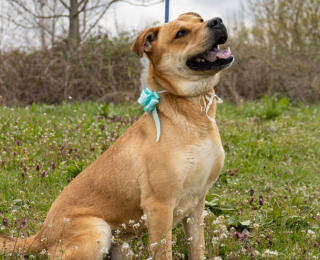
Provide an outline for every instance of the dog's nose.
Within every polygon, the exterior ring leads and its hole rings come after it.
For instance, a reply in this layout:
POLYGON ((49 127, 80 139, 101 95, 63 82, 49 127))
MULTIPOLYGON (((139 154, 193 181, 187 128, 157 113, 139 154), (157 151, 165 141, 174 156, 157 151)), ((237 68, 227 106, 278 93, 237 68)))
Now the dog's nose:
POLYGON ((208 27, 213 28, 221 28, 223 25, 223 20, 221 18, 217 17, 214 18, 207 22, 208 27))

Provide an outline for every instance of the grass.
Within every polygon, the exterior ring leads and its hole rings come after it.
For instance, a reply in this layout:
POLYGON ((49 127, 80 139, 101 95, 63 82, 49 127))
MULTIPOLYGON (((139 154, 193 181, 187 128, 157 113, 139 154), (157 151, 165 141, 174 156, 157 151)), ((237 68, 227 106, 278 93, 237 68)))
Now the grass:
MULTIPOLYGON (((320 149, 319 145, 320 127, 320 105, 274 106, 280 110, 270 114, 270 109, 263 101, 241 104, 237 106, 226 103, 218 105, 217 120, 226 155, 225 165, 218 179, 207 196, 205 224, 207 259, 293 259, 318 259, 320 246, 320 195, 319 191, 320 177, 320 149)), ((25 108, 19 107, 6 108, 0 105, 0 233, 16 237, 21 235, 30 236, 38 231, 53 201, 70 180, 96 159, 102 152, 109 148, 120 135, 142 114, 142 110, 137 104, 105 105, 87 102, 80 104, 65 101, 61 106, 33 105, 25 108)), ((187 244, 193 242, 185 240, 182 226, 178 225, 173 233, 174 242, 173 251, 174 259, 187 259, 187 244)), ((134 259, 144 259, 148 257, 146 234, 139 234, 129 245, 132 251, 137 255, 134 259)), ((36 259, 46 259, 46 254, 35 256, 36 259)), ((0 259, 16 259, 2 254, 0 259)))

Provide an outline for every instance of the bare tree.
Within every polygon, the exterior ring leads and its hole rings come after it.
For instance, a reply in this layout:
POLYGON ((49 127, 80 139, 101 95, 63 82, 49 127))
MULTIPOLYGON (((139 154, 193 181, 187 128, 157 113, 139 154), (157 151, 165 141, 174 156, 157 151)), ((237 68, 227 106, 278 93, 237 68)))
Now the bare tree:
POLYGON ((140 6, 149 6, 163 2, 165 0, 81 0, 69 0, 69 4, 64 0, 10 0, 8 3, 14 13, 7 14, 6 19, 11 21, 17 27, 28 29, 38 30, 40 34, 40 40, 43 50, 46 46, 46 36, 50 34, 51 40, 51 45, 53 45, 56 38, 66 38, 65 33, 68 33, 68 42, 77 45, 87 37, 112 5, 118 2, 122 2, 133 5, 140 6), (69 27, 67 31, 65 24, 68 20, 69 27), (57 23, 61 26, 58 28, 57 23))

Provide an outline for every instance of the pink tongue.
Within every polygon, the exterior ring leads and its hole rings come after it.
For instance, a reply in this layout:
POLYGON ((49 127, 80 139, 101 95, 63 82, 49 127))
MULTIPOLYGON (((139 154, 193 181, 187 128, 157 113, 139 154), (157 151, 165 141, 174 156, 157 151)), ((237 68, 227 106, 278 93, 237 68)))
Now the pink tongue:
POLYGON ((211 62, 213 62, 217 60, 217 58, 223 59, 227 59, 231 56, 231 52, 228 50, 220 50, 216 48, 212 49, 214 50, 206 51, 208 52, 204 53, 203 58, 211 62))

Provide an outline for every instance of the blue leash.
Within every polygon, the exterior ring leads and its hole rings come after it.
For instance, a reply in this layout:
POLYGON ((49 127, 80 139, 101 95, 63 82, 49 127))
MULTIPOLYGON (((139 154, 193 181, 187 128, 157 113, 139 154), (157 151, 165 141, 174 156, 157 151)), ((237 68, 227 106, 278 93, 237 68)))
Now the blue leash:
POLYGON ((168 23, 169 21, 169 0, 165 0, 165 23, 168 23))

